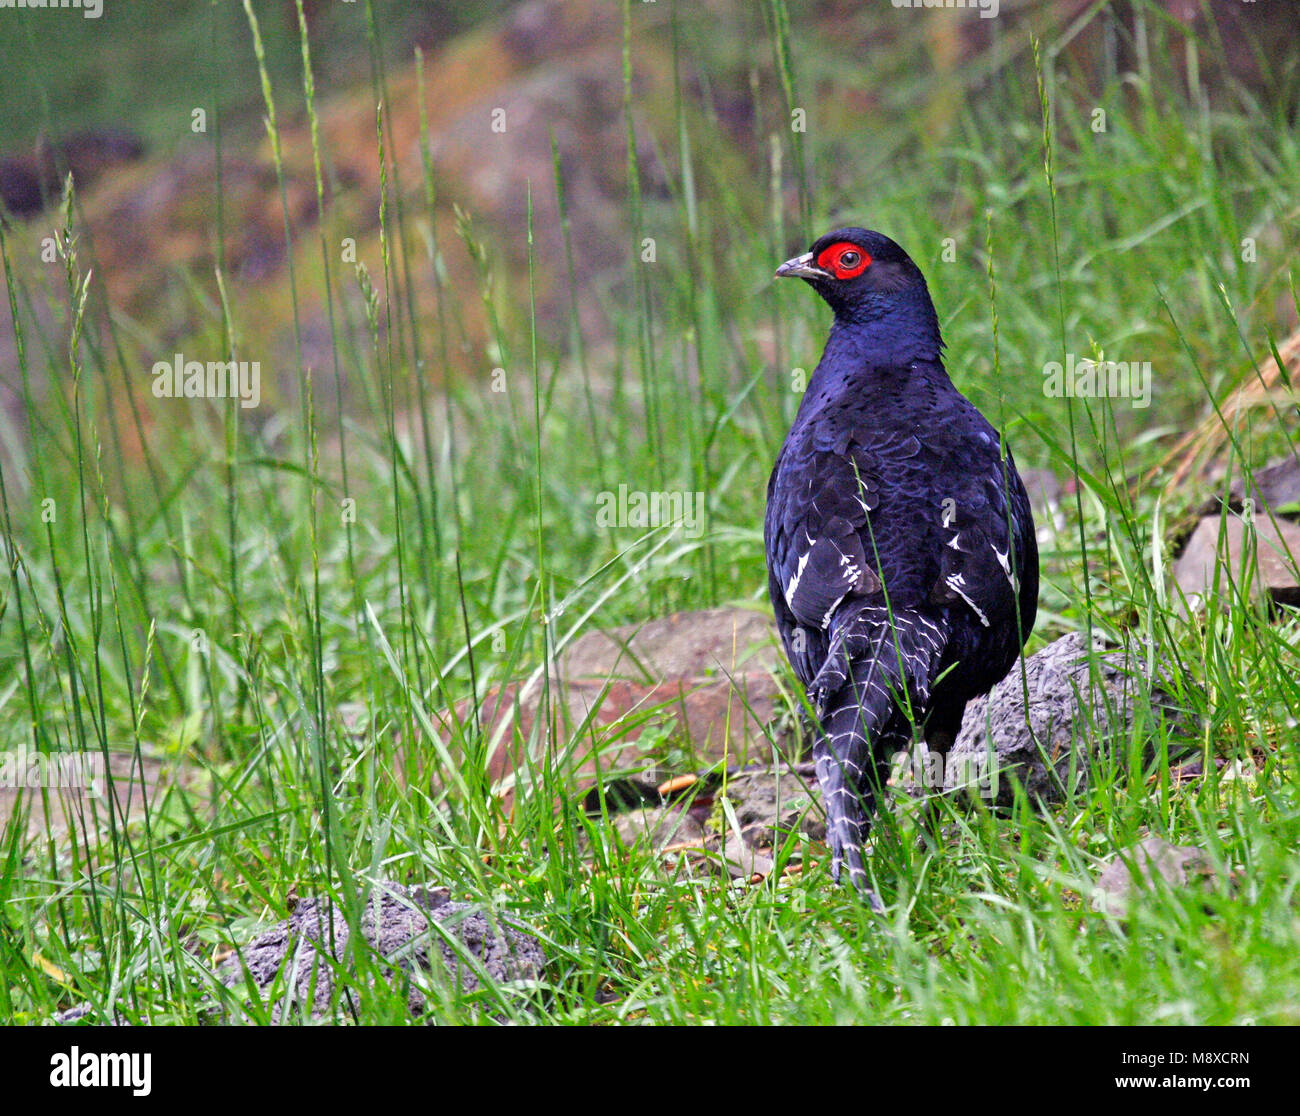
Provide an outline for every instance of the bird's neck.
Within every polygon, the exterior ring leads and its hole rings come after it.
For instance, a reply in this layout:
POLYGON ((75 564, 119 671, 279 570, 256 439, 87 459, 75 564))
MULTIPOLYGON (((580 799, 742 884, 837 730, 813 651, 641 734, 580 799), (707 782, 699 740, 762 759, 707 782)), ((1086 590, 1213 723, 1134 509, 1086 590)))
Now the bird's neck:
POLYGON ((886 300, 868 299, 836 307, 836 314, 827 345, 826 354, 842 353, 845 363, 865 362, 871 365, 903 368, 916 363, 940 363, 943 344, 936 313, 924 286, 886 300))

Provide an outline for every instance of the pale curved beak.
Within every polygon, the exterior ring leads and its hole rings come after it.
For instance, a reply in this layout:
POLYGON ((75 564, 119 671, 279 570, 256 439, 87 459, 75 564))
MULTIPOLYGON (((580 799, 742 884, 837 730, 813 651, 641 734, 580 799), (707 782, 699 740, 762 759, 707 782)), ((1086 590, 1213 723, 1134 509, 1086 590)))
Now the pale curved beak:
POLYGON ((774 277, 798 277, 810 279, 830 279, 831 275, 812 264, 813 256, 810 252, 786 261, 777 268, 774 277))

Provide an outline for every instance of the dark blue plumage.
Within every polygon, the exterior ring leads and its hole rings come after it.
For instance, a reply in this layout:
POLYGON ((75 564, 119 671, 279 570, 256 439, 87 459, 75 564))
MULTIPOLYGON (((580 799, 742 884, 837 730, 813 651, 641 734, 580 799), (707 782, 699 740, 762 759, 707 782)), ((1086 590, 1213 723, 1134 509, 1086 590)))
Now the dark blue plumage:
POLYGON ((836 312, 830 335, 770 478, 765 528, 770 592, 783 644, 821 722, 813 752, 827 810, 835 879, 847 860, 851 879, 877 905, 867 886, 861 852, 875 791, 894 752, 911 746, 915 725, 923 729, 928 746, 945 752, 960 727, 964 705, 1007 675, 1032 627, 1037 607, 1038 555, 1028 498, 1009 451, 1003 454, 999 435, 951 382, 942 364, 939 325, 924 277, 904 251, 880 233, 846 227, 829 233, 775 274, 805 278, 836 312))

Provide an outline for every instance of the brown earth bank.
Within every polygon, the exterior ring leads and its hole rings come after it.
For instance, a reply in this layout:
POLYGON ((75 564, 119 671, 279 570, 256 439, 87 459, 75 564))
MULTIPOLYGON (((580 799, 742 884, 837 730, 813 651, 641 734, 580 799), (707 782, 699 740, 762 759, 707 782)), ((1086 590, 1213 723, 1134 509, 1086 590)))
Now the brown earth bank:
MULTIPOLYGON (((239 331, 239 358, 261 363, 264 399, 275 405, 299 401, 304 371, 348 381, 356 354, 370 351, 358 265, 383 299, 392 290, 396 326, 416 339, 416 374, 435 381, 486 375, 501 359, 492 321, 507 335, 520 329, 527 305, 528 211, 531 204, 539 326, 561 348, 575 322, 590 345, 611 334, 607 308, 621 299, 643 233, 653 232, 661 252, 684 248, 676 222, 635 230, 629 217, 626 145, 631 124, 643 204, 672 199, 680 173, 677 137, 656 131, 655 122, 676 120, 679 87, 681 124, 695 149, 710 151, 692 167, 697 190, 728 196, 754 219, 765 211, 770 134, 787 117, 781 82, 766 51, 748 55, 723 44, 750 41, 761 28, 758 14, 737 0, 709 0, 688 18, 709 24, 703 63, 675 59, 669 7, 633 5, 630 100, 622 87, 623 27, 618 6, 598 0, 526 0, 499 19, 429 46, 422 99, 415 61, 388 69, 382 115, 393 273, 386 273, 380 243, 381 178, 372 88, 318 90, 324 209, 316 196, 311 129, 296 90, 278 90, 283 190, 271 141, 216 149, 211 129, 149 151, 123 127, 42 142, 35 152, 10 153, 0 165, 0 186, 12 214, 28 219, 8 232, 14 270, 38 296, 22 313, 29 334, 63 330, 62 268, 46 258, 61 223, 57 208, 41 210, 71 171, 82 197, 75 239, 81 269, 93 271, 87 328, 113 379, 131 376, 136 400, 112 391, 130 452, 133 407, 145 416, 136 440, 153 435, 149 369, 181 349, 189 359, 222 359, 217 267, 239 331), (333 333, 329 313, 331 292, 339 304, 333 333)), ((970 64, 988 57, 999 67, 1025 48, 1027 27, 1059 39, 1047 61, 1096 84, 1137 64, 1145 17, 1131 3, 1095 10, 1082 0, 1002 0, 996 21, 957 11, 929 10, 923 23, 891 9, 887 17, 839 0, 792 5, 809 50, 856 53, 940 75, 922 107, 930 143, 945 134, 970 86, 970 64)), ((1197 51, 1199 82, 1212 101, 1241 86, 1263 97, 1273 88, 1294 9, 1287 1, 1165 0, 1167 14, 1197 51)), ((819 67, 804 94, 822 127, 853 135, 867 118, 884 124, 890 106, 830 66, 819 67)), ((14 336, 0 330, 0 400, 20 431, 23 407, 14 336)), ((37 368, 32 391, 38 401, 66 377, 37 368)), ((327 415, 334 393, 317 390, 316 403, 327 415)), ((796 186, 788 167, 784 186, 792 202, 796 186)))

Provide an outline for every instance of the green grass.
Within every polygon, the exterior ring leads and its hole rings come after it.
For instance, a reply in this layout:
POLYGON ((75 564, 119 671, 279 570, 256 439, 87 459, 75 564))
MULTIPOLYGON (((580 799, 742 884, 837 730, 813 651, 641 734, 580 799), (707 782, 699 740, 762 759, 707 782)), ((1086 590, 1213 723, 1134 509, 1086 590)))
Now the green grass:
MULTIPOLYGON (((382 258, 352 271, 321 237, 340 367, 315 370, 286 411, 256 426, 234 407, 163 402, 191 418, 141 427, 145 461, 123 465, 128 408, 106 406, 144 383, 118 347, 82 325, 83 290, 97 283, 71 226, 61 282, 36 290, 13 274, 14 237, 0 232, 24 384, 61 384, 62 393, 28 388, 24 454, 0 474, 7 576, 0 614, 0 749, 126 751, 196 765, 205 777, 130 823, 103 815, 77 837, 28 841, 17 824, 0 841, 0 1018, 34 1024, 77 1002, 136 1021, 194 1022, 247 999, 210 978, 213 953, 284 917, 291 894, 333 895, 353 911, 379 878, 434 883, 537 928, 554 960, 541 987, 438 991, 440 1017, 452 1021, 1294 1023, 1300 996, 1300 794, 1296 765, 1300 623, 1294 611, 1272 619, 1238 593, 1196 625, 1182 618, 1159 578, 1172 526, 1207 494, 1129 483, 1159 462, 1174 434, 1243 382, 1287 327, 1300 149, 1286 114, 1225 98, 1208 112, 1155 63, 1101 96, 1025 42, 990 84, 972 76, 949 134, 926 144, 908 104, 882 107, 894 127, 851 135, 817 125, 792 135, 787 111, 754 124, 780 176, 712 190, 711 148, 694 131, 680 83, 675 116, 628 127, 627 271, 608 301, 614 344, 585 346, 574 319, 563 345, 538 331, 535 313, 488 317, 504 392, 487 379, 431 389, 472 291, 450 289, 438 254, 468 249, 487 304, 529 307, 538 271, 575 267, 531 253, 527 273, 506 275, 465 214, 459 246, 416 235, 438 198, 438 183, 384 182, 382 258), (534 738, 510 817, 491 790, 483 731, 472 714, 439 731, 438 714, 506 679, 535 677, 547 702, 557 654, 583 631, 721 603, 767 609, 760 525, 767 472, 798 402, 792 370, 816 364, 827 315, 811 293, 767 278, 792 247, 842 219, 880 227, 909 249, 930 279, 957 382, 1006 433, 1021 466, 1046 466, 1078 483, 1045 550, 1040 618, 1029 652, 1074 627, 1133 633, 1155 662, 1187 672, 1201 735, 1172 743, 1147 722, 1095 769, 1090 787, 1046 813, 1023 801, 1003 816, 944 809, 938 840, 903 811, 877 824, 871 867, 889 914, 874 918, 818 867, 781 883, 743 888, 671 871, 578 809, 563 766, 582 730, 534 738), (1124 923, 1091 911, 1087 897, 1101 861, 1150 832, 1204 848, 1226 876, 1208 892, 1153 889, 1124 923), (1045 398, 1043 363, 1100 351, 1153 364, 1151 408, 1045 398), (619 487, 707 493, 705 535, 598 527, 596 495, 619 487), (1250 777, 1172 785, 1161 757, 1177 744, 1250 766, 1250 777), (638 189, 638 150, 673 152, 667 200, 638 189), (412 301, 433 295, 441 329, 422 333, 412 301), (37 329, 28 307, 53 293, 57 327, 37 329), (657 239, 656 263, 638 263, 644 236, 657 239), (1258 238, 1258 262, 1241 261, 1242 238, 1258 238), (1106 133, 1089 128, 1097 106, 1109 109, 1106 133)), ((751 29, 769 102, 797 108, 826 68, 852 86, 881 80, 889 64, 793 37, 784 4, 775 0, 751 29)), ((1234 432, 1234 470, 1248 470, 1295 446, 1294 401, 1281 401, 1234 432)), ((239 71, 273 124, 283 98, 313 107, 320 92, 249 49, 239 71)), ((401 1022, 406 995, 360 958, 354 1003, 361 1022, 401 1022)), ((177 346, 210 359, 239 352, 240 325, 214 282, 211 334, 177 346)), ((667 27, 680 68, 711 58, 710 26, 677 7, 667 27)), ((371 40, 378 152, 386 150, 385 65, 371 40)))
MULTIPOLYGON (((232 121, 243 137, 257 137, 262 106, 251 66, 252 38, 241 5, 220 0, 169 0, 164 20, 152 0, 117 0, 103 3, 99 18, 86 18, 80 9, 41 11, 0 21, 0 54, 7 59, 7 95, 14 109, 0 115, 0 152, 30 149, 37 140, 56 141, 86 129, 128 126, 150 145, 169 151, 183 143, 190 130, 190 112, 197 106, 232 121)), ((371 0, 378 19, 389 34, 386 51, 395 57, 397 39, 449 36, 505 8, 504 0, 371 0)), ((312 29, 322 47, 317 52, 318 75, 343 85, 365 75, 365 56, 356 31, 363 17, 337 4, 311 4, 312 29)), ((293 5, 258 0, 269 67, 279 81, 299 82, 299 39, 293 5)))

